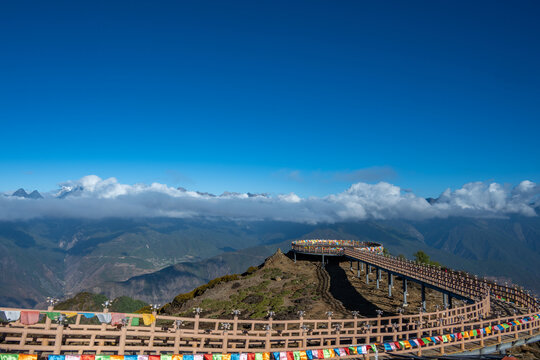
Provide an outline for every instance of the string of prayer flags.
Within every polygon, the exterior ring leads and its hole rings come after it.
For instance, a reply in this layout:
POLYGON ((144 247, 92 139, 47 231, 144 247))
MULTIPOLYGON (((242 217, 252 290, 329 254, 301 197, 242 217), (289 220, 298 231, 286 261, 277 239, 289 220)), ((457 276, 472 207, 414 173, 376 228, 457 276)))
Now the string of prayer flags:
MULTIPOLYGON (((361 354, 376 353, 380 352, 378 346, 388 352, 397 350, 410 349, 416 347, 427 346, 431 343, 437 344, 443 343, 490 334, 494 331, 502 331, 531 321, 540 319, 540 313, 519 319, 478 329, 465 330, 457 333, 383 343, 358 345, 340 348, 331 348, 297 351, 293 351, 246 353, 183 354, 143 355, 106 355, 102 354, 96 355, 49 355, 48 360, 302 360, 325 359, 361 354)), ((37 360, 37 355, 23 354, 0 354, 0 360, 37 360)), ((47 317, 54 319, 60 316, 60 312, 46 312, 47 317)), ((155 321, 155 315, 143 314, 143 322, 146 315, 151 315, 146 317, 147 321, 155 321)), ((123 318, 124 314, 118 314, 118 319, 123 318)))

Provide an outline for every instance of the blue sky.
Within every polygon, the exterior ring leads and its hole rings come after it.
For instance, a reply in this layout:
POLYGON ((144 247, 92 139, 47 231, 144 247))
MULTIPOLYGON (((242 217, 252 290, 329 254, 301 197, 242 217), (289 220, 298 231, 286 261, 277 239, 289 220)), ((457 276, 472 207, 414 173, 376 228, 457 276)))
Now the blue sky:
POLYGON ((18 1, 0 5, 0 118, 2 133, 0 144, 0 191, 21 187, 51 191, 57 183, 95 173, 102 178, 114 176, 124 183, 157 182, 217 193, 225 190, 320 195, 341 191, 355 181, 388 181, 423 196, 436 196, 448 187, 456 188, 469 181, 492 181, 515 183, 527 179, 538 183, 540 176, 540 24, 540 2, 452 1, 393 2, 331 1, 154 1, 38 2, 18 1))

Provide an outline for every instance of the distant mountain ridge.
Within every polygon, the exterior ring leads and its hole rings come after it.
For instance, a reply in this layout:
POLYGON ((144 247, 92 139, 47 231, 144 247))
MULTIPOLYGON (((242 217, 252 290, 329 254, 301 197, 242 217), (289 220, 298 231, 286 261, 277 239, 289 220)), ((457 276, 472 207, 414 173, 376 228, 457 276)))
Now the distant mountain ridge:
POLYGON ((36 190, 32 191, 29 195, 23 188, 20 188, 14 192, 11 196, 18 197, 33 199, 43 199, 43 196, 36 190))
POLYGON ((103 219, 99 220, 65 219, 39 219, 24 221, 0 221, 0 288, 4 290, 0 295, 0 305, 36 307, 46 296, 65 297, 86 290, 105 293, 112 298, 125 295, 151 302, 170 300, 170 295, 187 291, 215 277, 244 270, 251 265, 255 265, 278 248, 287 251, 291 240, 301 238, 326 238, 368 240, 381 242, 394 254, 404 254, 410 258, 418 250, 423 250, 434 260, 454 268, 470 271, 481 276, 489 276, 504 281, 512 281, 540 293, 538 277, 540 270, 540 217, 515 216, 504 219, 449 218, 418 221, 393 220, 348 222, 329 224, 307 224, 273 221, 247 221, 157 218, 147 219, 103 219))

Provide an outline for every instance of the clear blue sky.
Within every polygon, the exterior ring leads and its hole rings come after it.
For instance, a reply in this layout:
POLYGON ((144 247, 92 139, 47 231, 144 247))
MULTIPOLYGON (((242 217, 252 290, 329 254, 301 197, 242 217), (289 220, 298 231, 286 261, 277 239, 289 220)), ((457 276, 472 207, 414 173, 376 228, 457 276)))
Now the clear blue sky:
POLYGON ((50 191, 59 182, 93 173, 103 178, 114 176, 124 183, 156 181, 209 192, 238 191, 296 192, 302 195, 321 195, 343 190, 352 182, 386 180, 425 196, 435 196, 448 187, 456 188, 469 181, 518 182, 525 179, 540 182, 540 2, 536 1, 201 1, 107 1, 13 1, 0 4, 0 191, 22 187, 50 191))

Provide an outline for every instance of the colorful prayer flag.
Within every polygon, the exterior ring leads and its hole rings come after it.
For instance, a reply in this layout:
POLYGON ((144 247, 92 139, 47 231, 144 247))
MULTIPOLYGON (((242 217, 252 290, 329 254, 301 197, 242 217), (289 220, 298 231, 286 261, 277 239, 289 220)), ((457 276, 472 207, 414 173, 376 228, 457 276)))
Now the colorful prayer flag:
POLYGON ((156 321, 156 317, 152 314, 142 314, 142 317, 144 325, 149 325, 155 322, 156 321))
POLYGON ((38 358, 37 354, 19 354, 19 360, 37 360, 38 358))

